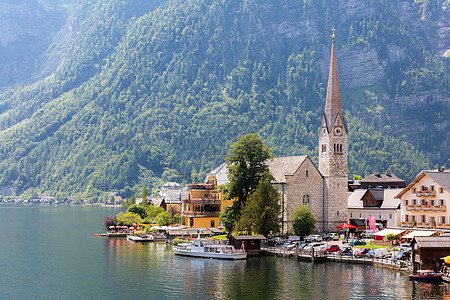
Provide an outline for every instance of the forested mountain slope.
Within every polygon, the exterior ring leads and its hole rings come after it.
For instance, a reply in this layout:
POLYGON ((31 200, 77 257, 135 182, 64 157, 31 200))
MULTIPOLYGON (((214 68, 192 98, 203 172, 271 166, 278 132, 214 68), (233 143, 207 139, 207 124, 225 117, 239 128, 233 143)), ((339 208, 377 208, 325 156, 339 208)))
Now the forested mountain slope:
POLYGON ((223 162, 229 147, 238 137, 249 132, 258 133, 277 156, 309 154, 317 158, 318 129, 325 99, 332 27, 336 28, 337 55, 343 105, 349 129, 349 174, 367 175, 375 169, 388 170, 409 181, 422 169, 449 162, 447 128, 449 107, 448 60, 444 53, 447 46, 438 35, 449 35, 444 31, 447 12, 439 1, 313 1, 209 1, 205 0, 175 1, 80 0, 73 5, 71 14, 78 25, 55 73, 34 85, 10 90, 0 95, 0 187, 20 193, 46 192, 62 197, 73 194, 88 198, 99 198, 104 191, 122 191, 125 196, 143 186, 155 187, 163 180, 176 180, 186 183, 203 179, 204 173, 223 162))

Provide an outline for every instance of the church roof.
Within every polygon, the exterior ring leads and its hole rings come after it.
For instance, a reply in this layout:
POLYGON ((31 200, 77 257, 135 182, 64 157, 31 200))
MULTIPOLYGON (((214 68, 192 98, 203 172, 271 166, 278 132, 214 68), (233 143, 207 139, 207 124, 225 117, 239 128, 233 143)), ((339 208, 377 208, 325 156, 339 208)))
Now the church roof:
POLYGON ((344 121, 343 113, 342 115, 340 96, 338 74, 335 50, 335 44, 333 39, 332 45, 330 65, 329 71, 328 82, 324 115, 328 131, 331 132, 332 127, 339 113, 344 121))
POLYGON ((266 163, 268 166, 271 173, 275 179, 275 182, 280 183, 286 183, 285 175, 294 175, 298 169, 308 157, 306 154, 302 156, 280 157, 267 160, 266 163))

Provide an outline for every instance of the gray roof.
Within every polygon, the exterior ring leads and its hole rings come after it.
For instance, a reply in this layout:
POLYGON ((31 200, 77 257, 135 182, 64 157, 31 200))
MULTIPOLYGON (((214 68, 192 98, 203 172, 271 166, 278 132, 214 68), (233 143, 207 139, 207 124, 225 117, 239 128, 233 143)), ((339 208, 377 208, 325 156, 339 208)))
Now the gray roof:
POLYGON ((266 238, 265 236, 261 235, 241 235, 237 236, 233 236, 234 239, 239 240, 265 240, 266 238))
MULTIPOLYGON (((383 202, 380 208, 385 209, 395 209, 399 208, 400 200, 395 198, 398 193, 404 189, 399 188, 394 189, 368 189, 370 190, 364 189, 357 189, 353 192, 351 194, 348 198, 348 208, 353 209, 364 209, 362 198, 366 192, 371 192, 376 200, 382 200, 383 202)), ((375 209, 378 207, 367 207, 367 209, 375 209)))
POLYGON ((415 237, 415 239, 420 249, 421 248, 446 248, 450 249, 450 237, 446 236, 428 236, 426 237, 415 237))
POLYGON ((388 173, 389 174, 383 174, 380 173, 376 174, 371 174, 362 180, 360 180, 360 183, 406 183, 406 181, 399 178, 396 175, 388 173))
POLYGON ((285 175, 294 175, 295 173, 305 160, 309 156, 305 155, 302 156, 282 157, 270 159, 266 161, 270 172, 273 176, 275 178, 275 182, 280 183, 286 183, 285 175))
POLYGON ((450 192, 450 172, 448 171, 438 172, 440 171, 424 171, 424 173, 428 176, 434 181, 442 187, 449 192, 450 192))
POLYGON ((223 185, 228 183, 229 182, 228 177, 228 167, 226 161, 219 166, 214 169, 208 173, 207 177, 210 176, 215 176, 217 181, 217 185, 223 185))

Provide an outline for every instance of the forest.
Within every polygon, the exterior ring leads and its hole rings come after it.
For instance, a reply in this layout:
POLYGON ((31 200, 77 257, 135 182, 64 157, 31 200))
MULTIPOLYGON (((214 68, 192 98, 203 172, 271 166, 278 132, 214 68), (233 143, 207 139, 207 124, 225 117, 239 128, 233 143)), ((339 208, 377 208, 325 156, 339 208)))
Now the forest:
POLYGON ((359 1, 353 6, 344 1, 325 0, 317 1, 300 0, 275 2, 266 0, 230 1, 189 0, 183 1, 80 0, 72 3, 73 32, 60 64, 51 75, 34 83, 13 86, 0 94, 0 193, 11 189, 16 196, 31 197, 41 192, 64 200, 69 196, 104 202, 107 192, 114 191, 127 198, 145 186, 154 191, 165 181, 176 181, 182 184, 203 181, 207 172, 223 162, 231 145, 243 134, 257 133, 276 156, 310 155, 316 163, 318 156, 318 130, 325 102, 332 27, 336 28, 336 46, 343 108, 349 132, 349 178, 354 174, 365 176, 376 170, 387 170, 410 182, 420 170, 449 164, 447 121, 449 113, 448 60, 434 53, 435 21, 445 15, 441 1, 425 0, 407 4, 406 12, 401 1, 359 1), (370 63, 359 69, 366 59, 377 62, 379 69, 375 70, 370 63), (371 54, 360 61, 356 58, 360 52, 371 54))

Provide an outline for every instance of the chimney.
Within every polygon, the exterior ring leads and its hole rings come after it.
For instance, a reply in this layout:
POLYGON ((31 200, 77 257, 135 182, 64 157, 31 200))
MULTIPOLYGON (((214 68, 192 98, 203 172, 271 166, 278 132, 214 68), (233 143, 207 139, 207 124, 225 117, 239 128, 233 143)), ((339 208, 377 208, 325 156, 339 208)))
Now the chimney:
POLYGON ((388 177, 390 175, 389 170, 386 170, 385 173, 388 177))
POLYGON ((440 165, 439 167, 438 165, 438 172, 442 172, 440 165))
POLYGON ((379 173, 377 169, 374 170, 374 175, 379 175, 379 173))

